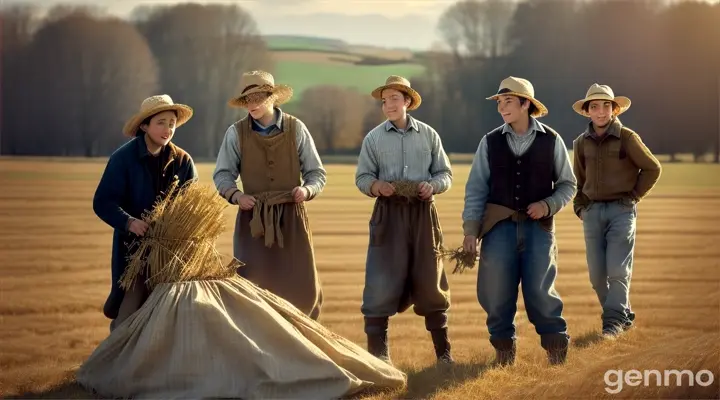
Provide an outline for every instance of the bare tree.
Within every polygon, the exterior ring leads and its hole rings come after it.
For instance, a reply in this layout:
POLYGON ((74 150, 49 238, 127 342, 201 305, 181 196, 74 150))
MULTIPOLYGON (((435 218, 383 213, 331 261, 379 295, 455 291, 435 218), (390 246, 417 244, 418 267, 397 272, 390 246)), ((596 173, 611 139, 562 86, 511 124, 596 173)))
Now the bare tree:
POLYGON ((362 131, 369 104, 365 96, 351 89, 329 85, 323 85, 310 88, 304 91, 300 100, 298 115, 304 122, 314 138, 318 151, 326 153, 332 153, 344 149, 353 149, 359 147, 362 139, 362 131))
POLYGON ((124 140, 120 131, 125 120, 137 110, 142 100, 157 91, 157 71, 152 54, 146 42, 133 25, 114 18, 97 19, 84 12, 68 13, 46 24, 37 32, 27 55, 27 75, 31 77, 27 89, 33 105, 23 116, 30 124, 21 152, 28 154, 79 155, 92 157, 107 154, 124 140))
POLYGON ((138 25, 150 44, 161 68, 161 89, 176 99, 192 106, 196 113, 176 141, 199 156, 215 157, 227 127, 238 119, 243 112, 227 107, 227 101, 238 93, 239 80, 244 71, 256 69, 272 70, 272 61, 253 18, 247 11, 236 5, 219 5, 182 4, 170 7, 138 9, 134 14, 138 25))
POLYGON ((455 55, 462 54, 477 57, 495 58, 506 54, 511 50, 509 44, 507 36, 507 29, 515 9, 515 3, 505 0, 461 0, 447 8, 440 17, 438 24, 438 28, 442 36, 455 55))

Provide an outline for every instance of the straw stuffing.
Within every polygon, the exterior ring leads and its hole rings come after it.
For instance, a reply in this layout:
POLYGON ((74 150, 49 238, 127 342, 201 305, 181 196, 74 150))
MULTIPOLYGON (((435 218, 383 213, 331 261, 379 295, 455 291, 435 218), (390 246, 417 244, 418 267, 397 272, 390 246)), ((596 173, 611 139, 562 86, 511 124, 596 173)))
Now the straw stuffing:
POLYGON ((121 286, 127 291, 136 279, 144 275, 147 285, 152 288, 161 283, 171 283, 196 280, 221 279, 233 276, 241 263, 234 259, 229 263, 223 262, 222 257, 216 249, 215 242, 225 229, 224 209, 229 205, 214 190, 195 181, 191 181, 180 187, 176 178, 167 190, 171 195, 157 201, 155 206, 149 214, 143 215, 143 220, 150 225, 145 235, 133 242, 128 266, 120 281, 121 286))

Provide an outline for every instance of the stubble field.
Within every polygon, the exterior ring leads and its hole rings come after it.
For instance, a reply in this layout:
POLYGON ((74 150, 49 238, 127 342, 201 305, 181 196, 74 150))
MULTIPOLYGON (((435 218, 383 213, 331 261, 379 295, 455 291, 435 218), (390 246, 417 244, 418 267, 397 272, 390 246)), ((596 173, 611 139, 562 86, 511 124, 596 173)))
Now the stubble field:
MULTIPOLYGON (((637 317, 637 327, 613 342, 598 339, 600 309, 587 277, 581 224, 568 207, 559 214, 556 226, 559 249, 559 275, 556 286, 563 299, 573 343, 566 366, 548 367, 536 333, 527 319, 520 296, 517 319, 519 338, 518 364, 501 369, 488 366, 494 354, 488 340, 484 314, 475 297, 476 271, 450 276, 451 293, 450 335, 457 364, 454 368, 435 369, 431 340, 421 319, 410 312, 391 318, 391 352, 396 365, 407 372, 410 380, 406 391, 377 395, 373 398, 481 399, 486 398, 720 398, 720 186, 718 165, 667 165, 660 184, 639 207, 638 235, 631 298, 637 317), (607 370, 666 370, 711 371, 715 379, 709 386, 689 385, 686 375, 679 386, 673 375, 665 388, 652 375, 648 385, 631 386, 615 373, 607 383, 603 378, 607 370)), ((72 372, 108 334, 108 322, 102 314, 102 305, 109 291, 111 230, 92 212, 92 197, 105 162, 0 160, 0 385, 0 398, 92 398, 72 383, 72 372)), ((321 323, 365 347, 360 307, 371 201, 354 188, 354 165, 327 165, 329 176, 325 193, 308 204, 318 266, 326 297, 321 323)), ((462 244, 460 213, 469 165, 455 165, 453 189, 436 199, 448 247, 462 244)), ((217 245, 222 253, 231 254, 231 230, 236 208, 227 208, 228 230, 217 245)), ((211 185, 212 164, 200 164, 201 181, 211 185)), ((707 374, 700 374, 700 381, 707 381, 707 374)))

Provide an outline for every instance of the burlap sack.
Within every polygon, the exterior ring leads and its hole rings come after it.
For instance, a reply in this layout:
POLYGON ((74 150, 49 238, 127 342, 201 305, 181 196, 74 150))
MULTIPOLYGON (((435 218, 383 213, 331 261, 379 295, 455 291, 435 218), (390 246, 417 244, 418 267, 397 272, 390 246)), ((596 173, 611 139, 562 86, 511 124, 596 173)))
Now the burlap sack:
POLYGON ((77 371, 77 381, 86 388, 106 397, 181 398, 228 398, 258 399, 263 398, 328 399, 351 395, 368 388, 392 389, 405 387, 407 377, 403 372, 371 355, 361 347, 331 332, 282 299, 238 276, 226 280, 196 281, 158 285, 140 309, 121 324, 105 339, 77 371))

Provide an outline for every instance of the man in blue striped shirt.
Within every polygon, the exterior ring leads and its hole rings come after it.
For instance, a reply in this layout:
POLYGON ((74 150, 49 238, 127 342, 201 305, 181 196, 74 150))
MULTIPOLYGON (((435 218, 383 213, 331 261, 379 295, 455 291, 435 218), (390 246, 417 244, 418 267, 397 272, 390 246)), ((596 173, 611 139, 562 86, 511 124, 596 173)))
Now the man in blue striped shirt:
POLYGON ((482 239, 477 284, 477 296, 482 307, 487 313, 487 325, 490 335, 490 341, 496 351, 496 362, 505 365, 515 361, 515 319, 518 288, 521 281, 524 301, 529 321, 534 325, 551 364, 565 363, 569 341, 566 322, 562 315, 563 303, 554 286, 557 273, 557 247, 554 235, 554 215, 571 201, 576 191, 576 181, 564 142, 553 129, 537 120, 548 113, 546 107, 534 97, 534 88, 530 82, 521 78, 509 77, 500 84, 499 92, 488 99, 497 101, 498 110, 505 123, 482 138, 474 157, 465 192, 465 206, 463 212, 464 250, 477 254, 478 240, 482 239))
POLYGON ((365 330, 368 340, 368 352, 390 363, 388 340, 388 317, 405 311, 414 303, 414 313, 425 318, 426 329, 430 332, 439 364, 453 364, 447 332, 447 314, 450 304, 449 288, 442 261, 437 255, 442 243, 442 234, 433 195, 443 193, 450 188, 452 180, 451 166, 438 134, 432 127, 410 116, 407 112, 415 109, 421 104, 421 98, 406 79, 398 76, 390 76, 385 84, 372 92, 373 97, 382 101, 382 111, 388 119, 368 133, 363 141, 356 171, 356 185, 361 192, 376 199, 369 225, 370 234, 366 265, 365 285, 361 310, 365 318, 365 330))

